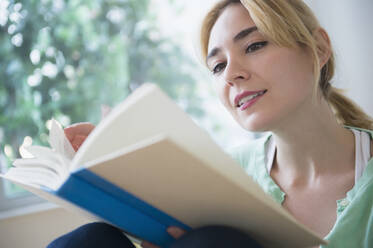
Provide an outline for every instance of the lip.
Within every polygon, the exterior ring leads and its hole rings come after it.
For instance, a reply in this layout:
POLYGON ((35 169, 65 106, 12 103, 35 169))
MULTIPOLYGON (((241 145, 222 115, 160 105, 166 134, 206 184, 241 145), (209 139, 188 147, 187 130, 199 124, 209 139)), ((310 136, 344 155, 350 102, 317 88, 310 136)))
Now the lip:
POLYGON ((237 95, 234 100, 234 106, 237 107, 238 107, 238 104, 241 99, 248 96, 256 94, 263 91, 267 91, 265 90, 260 90, 256 91, 245 91, 237 95))

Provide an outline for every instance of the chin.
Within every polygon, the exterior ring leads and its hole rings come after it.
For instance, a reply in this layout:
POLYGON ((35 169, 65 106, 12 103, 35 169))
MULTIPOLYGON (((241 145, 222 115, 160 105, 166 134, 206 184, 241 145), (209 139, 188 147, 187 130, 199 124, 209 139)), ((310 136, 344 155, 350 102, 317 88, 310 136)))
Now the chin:
POLYGON ((273 126, 273 122, 269 120, 263 119, 265 118, 260 118, 252 116, 251 116, 244 119, 236 120, 240 125, 243 128, 248 131, 253 132, 266 132, 271 130, 273 126))

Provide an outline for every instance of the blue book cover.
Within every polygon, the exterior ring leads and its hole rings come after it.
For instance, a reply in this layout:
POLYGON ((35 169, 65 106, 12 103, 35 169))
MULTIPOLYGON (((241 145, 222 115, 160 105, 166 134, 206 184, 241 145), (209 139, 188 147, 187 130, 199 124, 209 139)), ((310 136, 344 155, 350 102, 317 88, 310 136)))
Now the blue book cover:
POLYGON ((141 239, 146 240, 162 247, 168 247, 174 239, 165 230, 170 226, 178 226, 188 231, 190 228, 174 218, 155 208, 131 194, 98 176, 86 169, 82 169, 72 174, 69 178, 55 194, 86 210, 108 222, 134 237, 141 239))

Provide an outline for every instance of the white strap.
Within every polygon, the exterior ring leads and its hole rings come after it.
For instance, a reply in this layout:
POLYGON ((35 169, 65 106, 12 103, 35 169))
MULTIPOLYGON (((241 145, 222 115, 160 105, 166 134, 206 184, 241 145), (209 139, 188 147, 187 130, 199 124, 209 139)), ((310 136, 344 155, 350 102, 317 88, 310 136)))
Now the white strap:
POLYGON ((353 132, 355 136, 355 183, 359 180, 361 176, 362 176, 365 169, 371 156, 370 151, 371 150, 370 145, 370 137, 368 133, 357 130, 352 129, 353 132))
POLYGON ((273 136, 271 136, 266 145, 265 150, 266 157, 265 162, 268 174, 270 174, 274 160, 275 153, 276 149, 276 147, 274 143, 273 136))

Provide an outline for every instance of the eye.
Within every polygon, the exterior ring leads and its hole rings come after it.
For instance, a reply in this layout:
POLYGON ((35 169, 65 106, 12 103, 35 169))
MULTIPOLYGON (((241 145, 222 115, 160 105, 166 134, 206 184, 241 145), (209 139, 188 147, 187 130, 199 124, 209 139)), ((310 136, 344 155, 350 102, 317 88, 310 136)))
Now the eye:
POLYGON ((268 42, 266 41, 262 41, 264 42, 257 42, 252 44, 247 47, 246 52, 247 53, 255 52, 255 51, 260 49, 267 45, 268 42))
POLYGON ((217 64, 212 70, 212 73, 215 74, 216 74, 222 71, 226 65, 226 63, 221 63, 217 64))

